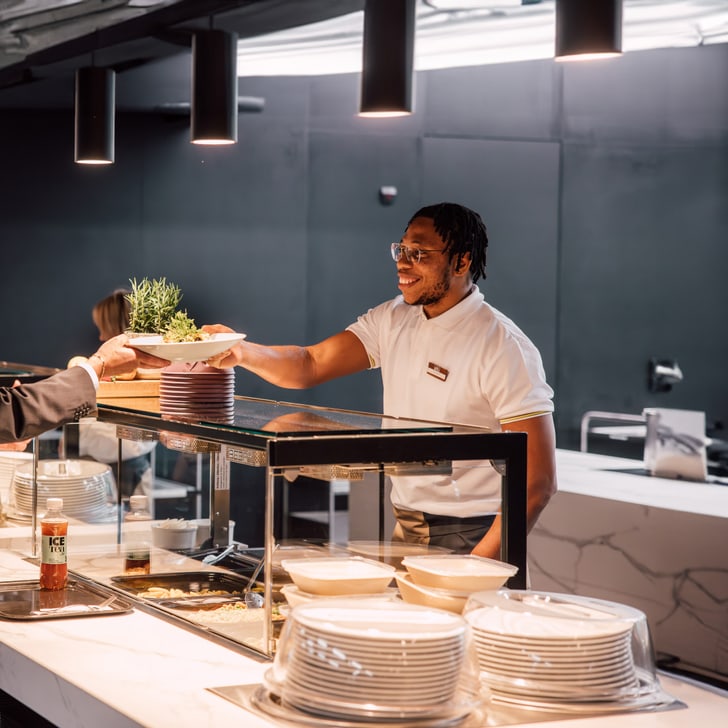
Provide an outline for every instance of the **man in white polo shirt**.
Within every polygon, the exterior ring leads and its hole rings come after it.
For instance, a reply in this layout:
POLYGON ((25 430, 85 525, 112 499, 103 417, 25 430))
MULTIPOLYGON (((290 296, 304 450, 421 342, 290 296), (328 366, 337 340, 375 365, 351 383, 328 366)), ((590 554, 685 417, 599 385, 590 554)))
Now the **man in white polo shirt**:
MULTIPOLYGON (((422 207, 410 220, 401 241, 391 244, 401 295, 368 311, 347 329, 315 345, 267 347, 244 341, 208 363, 222 367, 240 365, 279 387, 304 388, 368 368, 380 368, 383 382, 383 411, 389 415, 524 432, 528 433, 527 514, 529 531, 556 489, 552 390, 546 382, 539 351, 512 321, 487 303, 475 282, 485 275, 487 233, 479 214, 453 202, 422 207)), ((410 476, 393 478, 392 502, 397 520, 394 539, 437 545, 498 559, 500 547, 500 478, 489 463, 457 464, 451 476, 410 476)), ((209 331, 230 331, 226 326, 204 326, 209 331)))

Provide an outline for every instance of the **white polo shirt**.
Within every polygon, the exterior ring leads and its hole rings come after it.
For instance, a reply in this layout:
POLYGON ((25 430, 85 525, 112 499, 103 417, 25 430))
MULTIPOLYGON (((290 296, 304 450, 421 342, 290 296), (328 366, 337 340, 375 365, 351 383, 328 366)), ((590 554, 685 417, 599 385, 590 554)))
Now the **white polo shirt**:
MULTIPOLYGON (((470 295, 441 315, 428 319, 420 306, 407 305, 400 296, 371 309, 347 329, 361 340, 369 356, 371 368, 380 368, 383 382, 383 411, 388 415, 486 427, 500 432, 500 423, 522 419, 553 411, 553 391, 547 383, 539 351, 514 322, 486 302, 476 286, 470 295)), ((469 517, 497 512, 500 505, 501 478, 488 463, 455 463, 452 476, 421 476, 393 477, 392 503, 402 508, 442 515, 469 517)))

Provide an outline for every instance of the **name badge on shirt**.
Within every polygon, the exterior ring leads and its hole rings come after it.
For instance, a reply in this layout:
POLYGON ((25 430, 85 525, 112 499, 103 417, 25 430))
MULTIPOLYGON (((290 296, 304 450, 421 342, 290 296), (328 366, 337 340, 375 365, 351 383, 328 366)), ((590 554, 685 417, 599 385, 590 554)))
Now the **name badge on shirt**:
POLYGON ((427 369, 427 374, 436 378, 445 382, 450 372, 445 368, 432 362, 428 362, 427 369))

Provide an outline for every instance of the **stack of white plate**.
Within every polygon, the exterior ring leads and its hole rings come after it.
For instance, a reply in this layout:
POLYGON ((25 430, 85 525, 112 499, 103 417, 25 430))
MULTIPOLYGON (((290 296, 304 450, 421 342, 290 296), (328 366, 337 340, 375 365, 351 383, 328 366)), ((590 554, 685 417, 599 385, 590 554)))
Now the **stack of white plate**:
POLYGON ((18 465, 33 460, 33 453, 9 451, 0 451, 0 496, 5 497, 9 492, 13 479, 15 469, 18 465))
POLYGON ((282 704, 307 713, 340 720, 357 721, 399 720, 432 722, 434 718, 455 720, 469 714, 480 702, 474 654, 471 665, 466 657, 472 649, 466 623, 459 615, 393 601, 338 598, 327 598, 298 606, 292 610, 281 638, 273 669, 265 676, 269 689, 280 696, 282 704))
POLYGON ((175 363, 162 370, 160 384, 160 413, 174 418, 204 420, 218 422, 230 422, 234 416, 234 370, 231 368, 223 370, 208 366, 200 361, 192 363, 175 363))
MULTIPOLYGON (((40 460, 38 464, 37 485, 37 512, 41 514, 45 511, 47 497, 58 497, 63 499, 63 511, 65 515, 89 522, 104 522, 114 515, 115 483, 110 466, 96 461, 78 460, 40 460)), ((19 520, 30 520, 32 516, 33 463, 29 462, 16 467, 11 492, 11 500, 14 512, 12 516, 19 520)))
POLYGON ((473 595, 465 611, 465 618, 471 626, 483 683, 487 684, 494 699, 537 708, 563 708, 576 705, 593 711, 595 705, 637 706, 656 687, 648 680, 649 670, 644 671, 642 680, 635 664, 632 642, 635 626, 645 617, 642 613, 629 608, 613 609, 612 603, 544 593, 505 591, 473 595))

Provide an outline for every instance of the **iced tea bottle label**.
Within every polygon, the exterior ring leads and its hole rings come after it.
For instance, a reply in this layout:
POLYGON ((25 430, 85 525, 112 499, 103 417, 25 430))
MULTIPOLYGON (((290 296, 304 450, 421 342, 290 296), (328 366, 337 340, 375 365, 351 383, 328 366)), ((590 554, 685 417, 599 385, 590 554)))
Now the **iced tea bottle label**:
POLYGON ((67 563, 66 539, 66 535, 47 535, 43 534, 41 538, 41 559, 42 563, 51 564, 63 564, 67 563))

